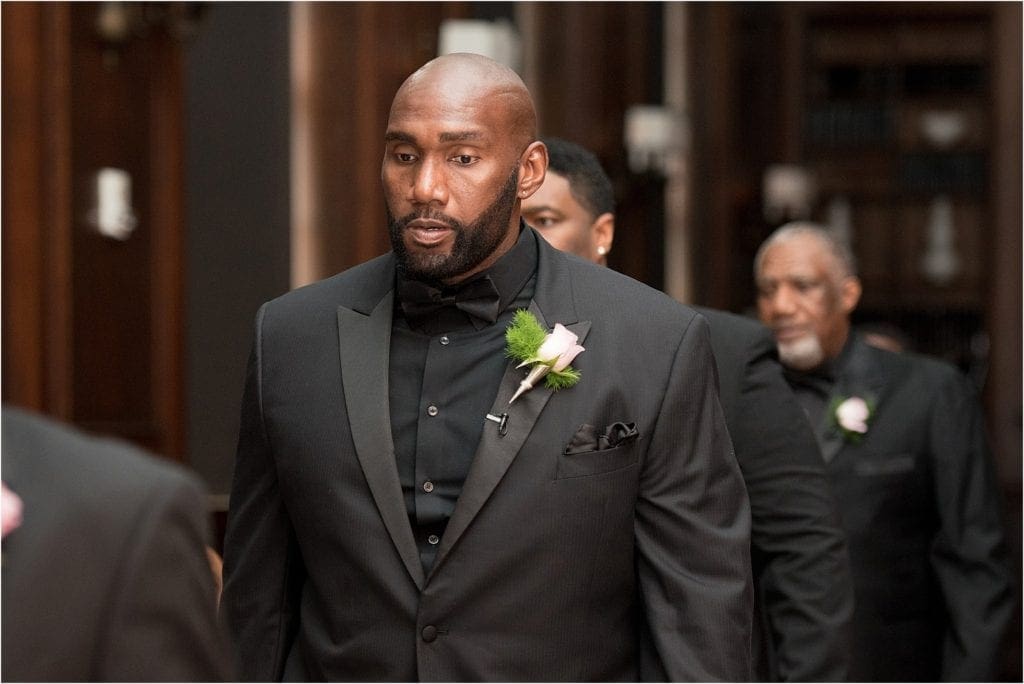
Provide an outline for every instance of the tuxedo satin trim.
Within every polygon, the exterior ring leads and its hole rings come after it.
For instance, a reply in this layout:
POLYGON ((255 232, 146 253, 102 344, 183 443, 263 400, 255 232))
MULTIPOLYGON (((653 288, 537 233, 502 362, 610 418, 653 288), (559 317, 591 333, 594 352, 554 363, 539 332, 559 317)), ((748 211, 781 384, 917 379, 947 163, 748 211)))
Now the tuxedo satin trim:
POLYGON ((343 388, 350 428, 357 456, 384 523, 407 570, 418 588, 422 590, 425 581, 418 551, 406 511, 396 463, 391 431, 387 380, 394 293, 390 291, 380 300, 368 316, 344 307, 338 307, 338 325, 343 388))

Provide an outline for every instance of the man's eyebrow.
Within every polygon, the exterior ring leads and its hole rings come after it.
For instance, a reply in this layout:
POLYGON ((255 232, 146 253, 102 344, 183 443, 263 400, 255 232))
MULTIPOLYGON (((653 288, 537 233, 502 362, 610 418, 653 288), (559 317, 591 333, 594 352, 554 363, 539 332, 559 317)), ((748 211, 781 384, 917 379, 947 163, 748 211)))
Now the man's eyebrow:
POLYGON ((384 142, 391 142, 395 141, 413 144, 417 141, 413 135, 400 131, 387 131, 384 137, 384 142))
POLYGON ((523 214, 533 214, 543 212, 549 212, 561 215, 561 213, 558 209, 550 205, 544 204, 521 209, 523 214))
POLYGON ((438 141, 442 143, 458 142, 462 142, 480 140, 484 138, 484 135, 479 131, 472 131, 467 131, 443 132, 439 135, 438 141))
MULTIPOLYGON (((441 132, 438 137, 438 143, 444 143, 476 141, 485 139, 485 135, 479 131, 470 130, 470 131, 441 132)), ((416 144, 417 140, 414 135, 398 130, 385 132, 384 142, 402 142, 412 144, 416 144)))

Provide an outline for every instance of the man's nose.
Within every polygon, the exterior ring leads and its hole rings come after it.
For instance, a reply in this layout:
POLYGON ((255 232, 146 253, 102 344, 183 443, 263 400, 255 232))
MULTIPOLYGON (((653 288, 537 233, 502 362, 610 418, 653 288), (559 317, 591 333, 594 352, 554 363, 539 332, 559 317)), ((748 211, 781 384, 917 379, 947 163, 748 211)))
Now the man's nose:
POLYGON ((431 160, 423 160, 419 166, 413 181, 412 192, 412 199, 414 203, 423 204, 437 203, 442 205, 446 204, 448 196, 446 181, 443 168, 437 163, 431 160))
POLYGON ((770 301, 770 308, 775 316, 784 316, 792 314, 796 311, 796 298, 792 288, 784 285, 778 287, 771 296, 770 301))

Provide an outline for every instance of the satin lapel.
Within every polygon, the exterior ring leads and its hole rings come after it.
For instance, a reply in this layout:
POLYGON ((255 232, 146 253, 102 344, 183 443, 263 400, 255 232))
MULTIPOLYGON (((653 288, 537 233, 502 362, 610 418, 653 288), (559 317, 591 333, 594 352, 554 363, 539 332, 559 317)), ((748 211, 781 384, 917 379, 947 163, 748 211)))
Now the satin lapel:
POLYGON ((826 463, 830 463, 844 446, 844 440, 840 432, 834 428, 832 418, 829 409, 836 397, 842 395, 842 391, 833 393, 829 398, 828 402, 822 416, 821 421, 816 430, 823 459, 826 463))
POLYGON ((392 318, 393 293, 389 293, 377 305, 369 316, 345 307, 338 307, 338 318, 342 379, 349 423, 357 455, 381 517, 411 577, 421 590, 424 585, 424 574, 406 510, 396 465, 390 423, 388 384, 389 349, 392 318))
POLYGON ((842 400, 855 395, 875 403, 875 411, 884 396, 886 378, 872 358, 872 351, 860 338, 854 338, 852 344, 851 352, 830 397, 817 432, 824 460, 827 464, 837 456, 847 443, 839 430, 834 427, 833 417, 828 409, 838 400, 842 400))
MULTIPOLYGON (((427 579, 435 573, 496 488, 526 440, 553 392, 541 383, 518 398, 514 404, 509 405, 509 401, 525 376, 525 369, 515 369, 515 362, 509 362, 490 412, 493 416, 508 413, 507 434, 500 436, 497 424, 489 421, 485 426, 467 477, 450 520, 446 528, 432 569, 427 579)), ((590 328, 590 321, 566 324, 568 329, 575 333, 582 344, 590 328)), ((544 327, 549 327, 535 301, 529 307, 544 327)))

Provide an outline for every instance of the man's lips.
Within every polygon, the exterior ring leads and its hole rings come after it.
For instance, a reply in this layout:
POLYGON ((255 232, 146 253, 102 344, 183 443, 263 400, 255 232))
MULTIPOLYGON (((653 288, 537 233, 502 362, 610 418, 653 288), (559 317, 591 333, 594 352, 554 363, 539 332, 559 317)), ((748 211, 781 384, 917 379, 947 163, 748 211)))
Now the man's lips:
POLYGON ((445 240, 454 232, 452 228, 443 222, 429 219, 415 219, 407 224, 406 229, 412 241, 418 245, 425 247, 433 247, 441 243, 445 240))
POLYGON ((788 341, 800 338, 806 335, 809 332, 802 326, 773 326, 773 332, 777 340, 784 341, 788 341))

